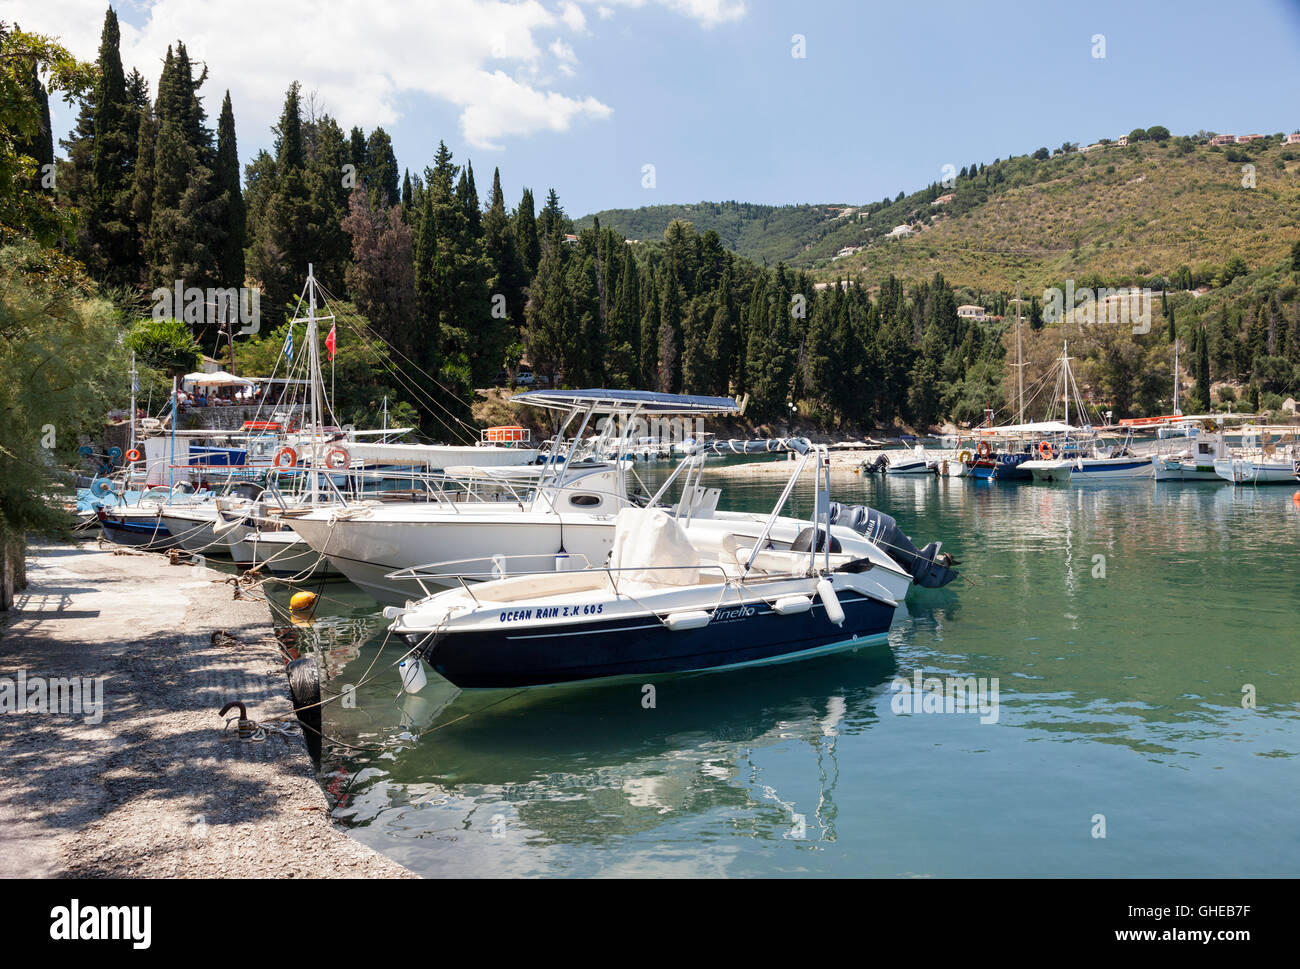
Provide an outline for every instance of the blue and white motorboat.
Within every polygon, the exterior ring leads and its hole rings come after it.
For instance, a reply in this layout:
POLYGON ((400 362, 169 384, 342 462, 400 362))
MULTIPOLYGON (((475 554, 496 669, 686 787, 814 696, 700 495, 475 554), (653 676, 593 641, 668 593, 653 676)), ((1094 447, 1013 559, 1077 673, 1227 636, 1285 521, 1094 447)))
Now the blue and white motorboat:
MULTIPOLYGON (((612 550, 606 563, 574 571, 543 571, 500 578, 439 592, 406 607, 385 609, 395 632, 438 673, 461 688, 516 688, 599 679, 724 670, 796 660, 882 641, 915 577, 937 586, 953 579, 955 562, 930 545, 910 573, 894 556, 901 542, 864 511, 832 506, 820 484, 813 500, 821 512, 791 540, 773 542, 781 512, 802 469, 814 458, 818 482, 827 475, 827 451, 800 441, 803 458, 759 536, 742 544, 723 519, 689 523, 658 508, 623 508, 616 517, 612 550)), ((428 573, 445 580, 446 562, 428 573)))

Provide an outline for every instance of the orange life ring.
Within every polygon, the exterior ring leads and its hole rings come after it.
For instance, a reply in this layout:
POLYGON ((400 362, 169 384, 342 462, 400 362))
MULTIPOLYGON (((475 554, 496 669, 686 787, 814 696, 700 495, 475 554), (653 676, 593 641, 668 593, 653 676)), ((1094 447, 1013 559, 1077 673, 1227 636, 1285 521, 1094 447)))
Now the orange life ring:
POLYGON ((292 447, 285 446, 278 450, 274 456, 273 463, 276 468, 292 468, 296 466, 298 461, 298 457, 296 452, 292 447))
POLYGON ((985 459, 989 457, 992 452, 991 446, 987 440, 981 440, 977 447, 977 452, 980 458, 985 459))
POLYGON ((326 455, 325 460, 326 467, 332 470, 346 470, 350 465, 350 456, 347 450, 341 447, 332 448, 326 455))
POLYGON ((1042 440, 1039 444, 1038 449, 1040 457, 1044 460, 1052 460, 1054 456, 1053 448, 1050 442, 1046 440, 1042 440))
POLYGON ((135 448, 131 448, 126 452, 125 457, 128 462, 133 463, 137 462, 141 460, 141 454, 139 450, 135 448))

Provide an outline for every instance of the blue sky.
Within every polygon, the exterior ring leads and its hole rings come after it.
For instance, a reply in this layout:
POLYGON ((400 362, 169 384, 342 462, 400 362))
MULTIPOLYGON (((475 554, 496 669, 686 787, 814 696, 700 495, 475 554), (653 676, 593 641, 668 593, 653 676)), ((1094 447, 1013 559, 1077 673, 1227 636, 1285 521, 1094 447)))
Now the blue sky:
MULTIPOLYGON (((298 78, 344 126, 383 124, 392 135, 400 166, 420 170, 443 138, 459 161, 472 158, 481 194, 499 164, 509 205, 528 184, 539 198, 553 185, 571 216, 610 207, 725 199, 770 203, 870 201, 940 179, 942 168, 1125 133, 1159 123, 1174 131, 1276 132, 1300 129, 1300 4, 1293 0, 1238 0, 1234 3, 1056 2, 861 3, 844 0, 526 0, 435 0, 422 6, 343 0, 140 0, 119 5, 125 60, 155 82, 165 44, 179 35, 211 65, 205 103, 214 116, 226 87, 232 90, 243 159, 271 142, 270 128, 290 79, 298 78), (641 185, 646 164, 655 165, 655 188, 641 185), (795 34, 804 37, 806 57, 792 57, 795 34), (1097 33, 1105 36, 1105 58, 1093 57, 1097 33)), ((11 0, 14 18, 26 28, 62 36, 80 57, 94 57, 104 6, 102 0, 11 0)), ((59 109, 55 131, 66 130, 72 113, 59 109)))

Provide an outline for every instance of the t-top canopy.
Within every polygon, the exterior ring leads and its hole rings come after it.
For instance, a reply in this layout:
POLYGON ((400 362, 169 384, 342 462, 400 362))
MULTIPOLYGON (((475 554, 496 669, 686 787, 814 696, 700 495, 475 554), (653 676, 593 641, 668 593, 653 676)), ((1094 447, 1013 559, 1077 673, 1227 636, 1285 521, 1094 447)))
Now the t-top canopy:
POLYGON ((512 402, 562 410, 595 406, 595 410, 628 412, 636 408, 649 415, 694 414, 738 414, 741 408, 733 398, 685 395, 632 390, 602 389, 558 390, 549 389, 522 393, 512 397, 512 402))

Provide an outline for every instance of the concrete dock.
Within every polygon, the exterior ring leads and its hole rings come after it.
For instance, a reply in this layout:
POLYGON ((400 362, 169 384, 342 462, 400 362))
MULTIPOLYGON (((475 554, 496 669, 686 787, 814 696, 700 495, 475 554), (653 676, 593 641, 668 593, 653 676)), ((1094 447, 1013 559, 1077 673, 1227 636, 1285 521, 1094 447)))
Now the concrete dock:
POLYGON ((0 788, 0 877, 416 877, 405 868, 364 846, 333 825, 302 736, 271 733, 262 741, 241 740, 217 713, 227 701, 243 701, 252 720, 267 721, 292 712, 282 657, 276 646, 266 603, 235 597, 226 575, 142 552, 117 554, 89 544, 34 546, 28 559, 28 588, 17 596, 15 609, 0 616, 0 758, 6 781, 0 788), (41 708, 42 687, 55 678, 75 678, 85 688, 60 713, 41 708), (225 632, 237 639, 213 642, 213 632, 225 632), (94 695, 103 697, 98 715, 94 695))

